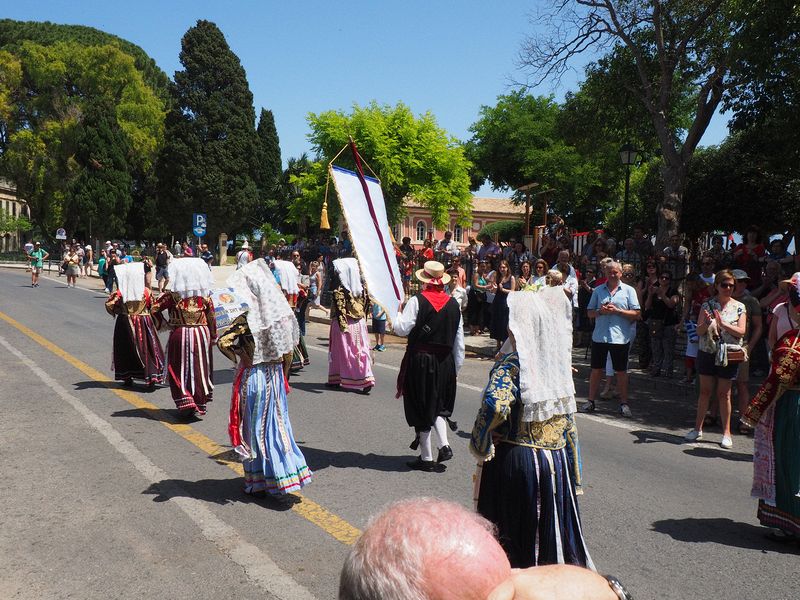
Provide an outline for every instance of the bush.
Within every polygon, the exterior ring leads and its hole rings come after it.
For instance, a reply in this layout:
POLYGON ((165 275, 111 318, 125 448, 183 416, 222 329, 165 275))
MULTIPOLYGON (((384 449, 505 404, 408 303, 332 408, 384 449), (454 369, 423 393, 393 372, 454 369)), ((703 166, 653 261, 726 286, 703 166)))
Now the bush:
POLYGON ((524 222, 516 220, 503 220, 490 223, 483 227, 480 231, 478 237, 479 239, 486 235, 493 239, 497 236, 498 241, 505 242, 513 238, 521 241, 524 234, 524 222))

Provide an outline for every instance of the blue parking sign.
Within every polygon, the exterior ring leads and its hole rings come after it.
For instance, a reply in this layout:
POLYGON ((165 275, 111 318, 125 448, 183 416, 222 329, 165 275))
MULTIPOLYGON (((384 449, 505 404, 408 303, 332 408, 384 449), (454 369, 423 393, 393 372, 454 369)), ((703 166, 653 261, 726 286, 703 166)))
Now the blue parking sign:
POLYGON ((206 233, 207 225, 207 219, 206 214, 200 213, 193 213, 193 233, 198 237, 204 237, 206 233))

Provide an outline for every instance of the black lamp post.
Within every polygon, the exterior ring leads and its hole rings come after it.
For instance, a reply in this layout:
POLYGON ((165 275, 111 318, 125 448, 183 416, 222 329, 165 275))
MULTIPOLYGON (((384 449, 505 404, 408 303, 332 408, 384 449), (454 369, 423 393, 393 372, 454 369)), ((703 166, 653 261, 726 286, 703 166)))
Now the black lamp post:
POLYGON ((621 147, 619 152, 621 163, 626 166, 626 173, 625 190, 623 212, 623 231, 622 240, 626 239, 628 234, 628 216, 629 194, 630 172, 630 166, 635 163, 637 155, 637 151, 632 144, 626 143, 621 147))

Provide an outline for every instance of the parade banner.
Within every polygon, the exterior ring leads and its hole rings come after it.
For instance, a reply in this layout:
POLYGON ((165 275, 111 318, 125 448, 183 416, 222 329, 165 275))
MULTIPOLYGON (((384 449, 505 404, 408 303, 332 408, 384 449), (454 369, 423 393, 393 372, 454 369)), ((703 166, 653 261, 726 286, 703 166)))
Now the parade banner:
POLYGON ((233 288, 220 288, 211 290, 210 296, 213 303, 217 330, 220 333, 227 329, 236 318, 249 310, 249 305, 240 297, 235 292, 233 288))
MULTIPOLYGON (((390 323, 398 313, 403 299, 403 286, 394 248, 391 241, 390 231, 382 189, 379 180, 330 164, 329 171, 342 206, 343 212, 359 264, 369 295, 373 301, 384 309, 390 323)), ((357 157, 357 164, 360 171, 360 162, 357 157)))

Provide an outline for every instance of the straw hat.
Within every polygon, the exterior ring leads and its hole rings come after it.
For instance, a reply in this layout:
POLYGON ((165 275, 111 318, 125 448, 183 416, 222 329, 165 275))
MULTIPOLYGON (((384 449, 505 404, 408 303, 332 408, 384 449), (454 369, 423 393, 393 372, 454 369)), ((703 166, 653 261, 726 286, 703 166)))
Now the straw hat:
POLYGON ((422 269, 417 270, 415 274, 417 279, 424 283, 431 283, 445 285, 449 283, 451 279, 450 275, 445 273, 445 269, 443 264, 437 261, 426 261, 422 269))
POLYGON ((779 282, 780 288, 784 291, 788 291, 791 286, 795 287, 800 293, 800 272, 796 272, 790 279, 786 279, 779 282))

